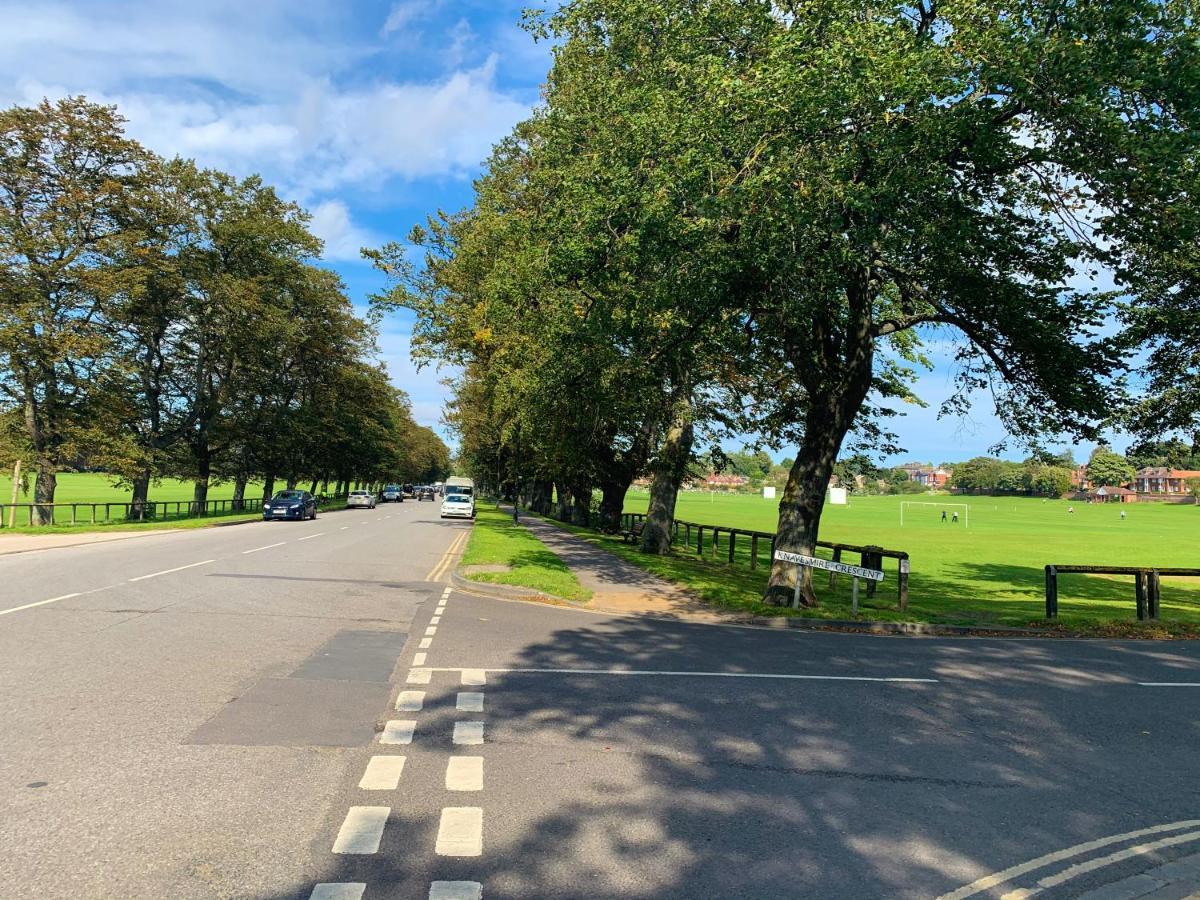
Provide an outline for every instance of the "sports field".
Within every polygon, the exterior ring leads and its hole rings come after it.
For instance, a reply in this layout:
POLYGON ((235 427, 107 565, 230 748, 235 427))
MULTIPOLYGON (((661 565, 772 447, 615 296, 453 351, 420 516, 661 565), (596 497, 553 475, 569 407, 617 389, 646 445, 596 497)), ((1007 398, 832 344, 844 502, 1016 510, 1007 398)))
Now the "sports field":
MULTIPOLYGON (((849 506, 825 506, 820 537, 824 540, 882 546, 911 554, 910 617, 935 621, 1016 625, 1043 620, 1045 564, 1200 566, 1200 507, 1148 503, 1095 505, 1037 498, 921 496, 851 497, 849 506), (951 513, 959 502, 970 506, 970 526, 940 522, 942 507, 951 513), (901 527, 900 504, 903 500, 936 503, 927 507, 908 507, 901 527)), ((1066 623, 1134 619, 1132 577, 1060 576, 1060 619, 1066 623)), ((747 495, 685 493, 680 498, 676 515, 681 520, 774 532, 778 503, 747 495)), ((1163 579, 1163 620, 1200 624, 1200 579, 1163 579)), ((887 606, 894 601, 894 562, 876 599, 880 618, 906 618, 887 606)), ((829 611, 844 607, 848 579, 842 578, 835 593, 830 593, 825 579, 817 579, 818 592, 829 611)), ((648 495, 630 493, 626 509, 632 512, 645 512, 648 495)), ((761 587, 761 569, 751 579, 751 590, 761 587)))

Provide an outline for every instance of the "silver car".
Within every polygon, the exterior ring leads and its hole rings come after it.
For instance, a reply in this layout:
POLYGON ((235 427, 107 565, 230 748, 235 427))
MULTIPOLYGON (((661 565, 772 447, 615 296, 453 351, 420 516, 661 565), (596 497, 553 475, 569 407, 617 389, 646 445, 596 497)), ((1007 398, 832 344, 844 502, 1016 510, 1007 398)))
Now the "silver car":
POLYGON ((347 501, 347 508, 363 508, 374 509, 376 506, 376 496, 369 491, 361 490, 350 491, 347 501))

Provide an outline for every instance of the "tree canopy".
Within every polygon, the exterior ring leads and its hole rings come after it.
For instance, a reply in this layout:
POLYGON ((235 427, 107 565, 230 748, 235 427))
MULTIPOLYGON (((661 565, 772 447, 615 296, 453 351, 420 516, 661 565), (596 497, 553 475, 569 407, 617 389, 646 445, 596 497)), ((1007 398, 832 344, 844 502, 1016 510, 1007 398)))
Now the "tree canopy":
MULTIPOLYGON (((602 487, 610 516, 632 476, 654 468, 695 426, 735 429, 799 449, 780 503, 779 545, 806 553, 814 547, 827 485, 841 449, 894 449, 887 419, 918 399, 911 388, 930 336, 953 345, 958 389, 945 410, 962 411, 982 390, 1013 436, 1034 443, 1048 434, 1094 439, 1116 405, 1130 344, 1108 332, 1120 298, 1081 283, 1104 268, 1117 274, 1122 308, 1159 305, 1184 249, 1162 223, 1193 214, 1196 148, 1200 135, 1200 54, 1191 4, 1158 0, 974 2, 960 4, 741 0, 569 0, 533 26, 557 42, 543 104, 493 155, 467 212, 437 218, 413 236, 429 250, 423 265, 410 271, 394 249, 377 257, 399 284, 388 300, 415 308, 426 352, 468 364, 502 414, 511 458, 537 475, 602 487)), ((795 569, 776 565, 766 601, 790 599, 795 569)))
POLYGON ((50 522, 57 472, 81 461, 133 486, 134 506, 146 502, 152 480, 166 476, 192 478, 197 503, 204 505, 211 479, 232 480, 239 501, 250 478, 262 478, 269 493, 276 479, 350 482, 446 473, 449 452, 433 434, 413 423, 407 400, 375 362, 375 325, 356 316, 338 276, 318 264, 322 243, 310 232, 308 214, 257 177, 241 179, 182 160, 163 160, 128 138, 116 109, 71 98, 0 111, 0 418, 2 455, 24 458, 35 474, 35 522, 50 522))

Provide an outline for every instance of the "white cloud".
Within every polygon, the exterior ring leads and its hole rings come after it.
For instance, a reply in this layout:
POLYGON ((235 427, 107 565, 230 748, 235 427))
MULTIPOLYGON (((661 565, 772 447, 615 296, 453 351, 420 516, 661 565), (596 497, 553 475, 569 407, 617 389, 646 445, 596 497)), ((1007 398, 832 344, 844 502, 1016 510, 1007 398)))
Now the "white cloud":
POLYGON ((380 33, 380 37, 386 37, 395 32, 399 31, 415 20, 425 17, 441 5, 440 0, 404 0, 404 2, 394 3, 380 33))
MULTIPOLYGON (((0 31, 0 104, 36 102, 42 98, 82 93, 97 101, 115 103, 129 121, 129 133, 159 153, 194 158, 202 165, 223 168, 242 175, 259 172, 301 201, 340 189, 378 188, 388 178, 464 177, 473 172, 495 142, 529 112, 529 104, 496 86, 497 56, 474 68, 457 68, 434 80, 410 81, 383 78, 366 84, 343 84, 337 75, 375 50, 335 38, 316 43, 269 3, 252 13, 228 5, 226 20, 200 9, 191 19, 141 8, 131 0, 122 6, 137 28, 117 27, 83 18, 70 7, 25 8, 0 6, 7 27, 0 31)), ((473 37, 469 24, 461 21, 446 37, 445 59, 462 57, 473 37)))
POLYGON ((339 200, 330 200, 318 204, 311 210, 312 218, 309 229, 324 242, 323 258, 330 261, 357 261, 361 259, 360 248, 371 246, 377 246, 383 243, 383 239, 355 225, 352 220, 350 212, 345 203, 339 200))

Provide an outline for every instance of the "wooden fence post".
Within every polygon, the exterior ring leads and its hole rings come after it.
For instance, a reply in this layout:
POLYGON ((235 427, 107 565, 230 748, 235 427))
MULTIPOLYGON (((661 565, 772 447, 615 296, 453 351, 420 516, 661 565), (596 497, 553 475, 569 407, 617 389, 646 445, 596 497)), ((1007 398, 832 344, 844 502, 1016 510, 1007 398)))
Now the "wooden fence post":
POLYGON ((758 536, 756 533, 751 535, 751 559, 750 566, 751 570, 755 570, 757 567, 758 541, 758 536))
POLYGON ((1046 619, 1056 619, 1058 612, 1058 602, 1057 573, 1055 567, 1049 564, 1045 568, 1046 600, 1046 619))
POLYGON ((728 547, 728 562, 731 566, 734 562, 735 554, 735 546, 736 532, 730 530, 729 534, 728 547))
POLYGON ((1135 576, 1135 590, 1136 616, 1139 621, 1145 621, 1147 613, 1148 575, 1147 571, 1139 571, 1135 576))
POLYGON ((697 554, 702 557, 703 555, 703 536, 704 526, 698 524, 697 529, 697 554))
POLYGON ((908 556, 904 555, 898 558, 898 605, 901 610, 906 610, 908 605, 908 600, 909 572, 910 566, 908 556))
POLYGON ((1155 569, 1149 573, 1149 588, 1147 592, 1147 604, 1149 619, 1157 621, 1160 617, 1160 609, 1161 585, 1159 572, 1155 569))

